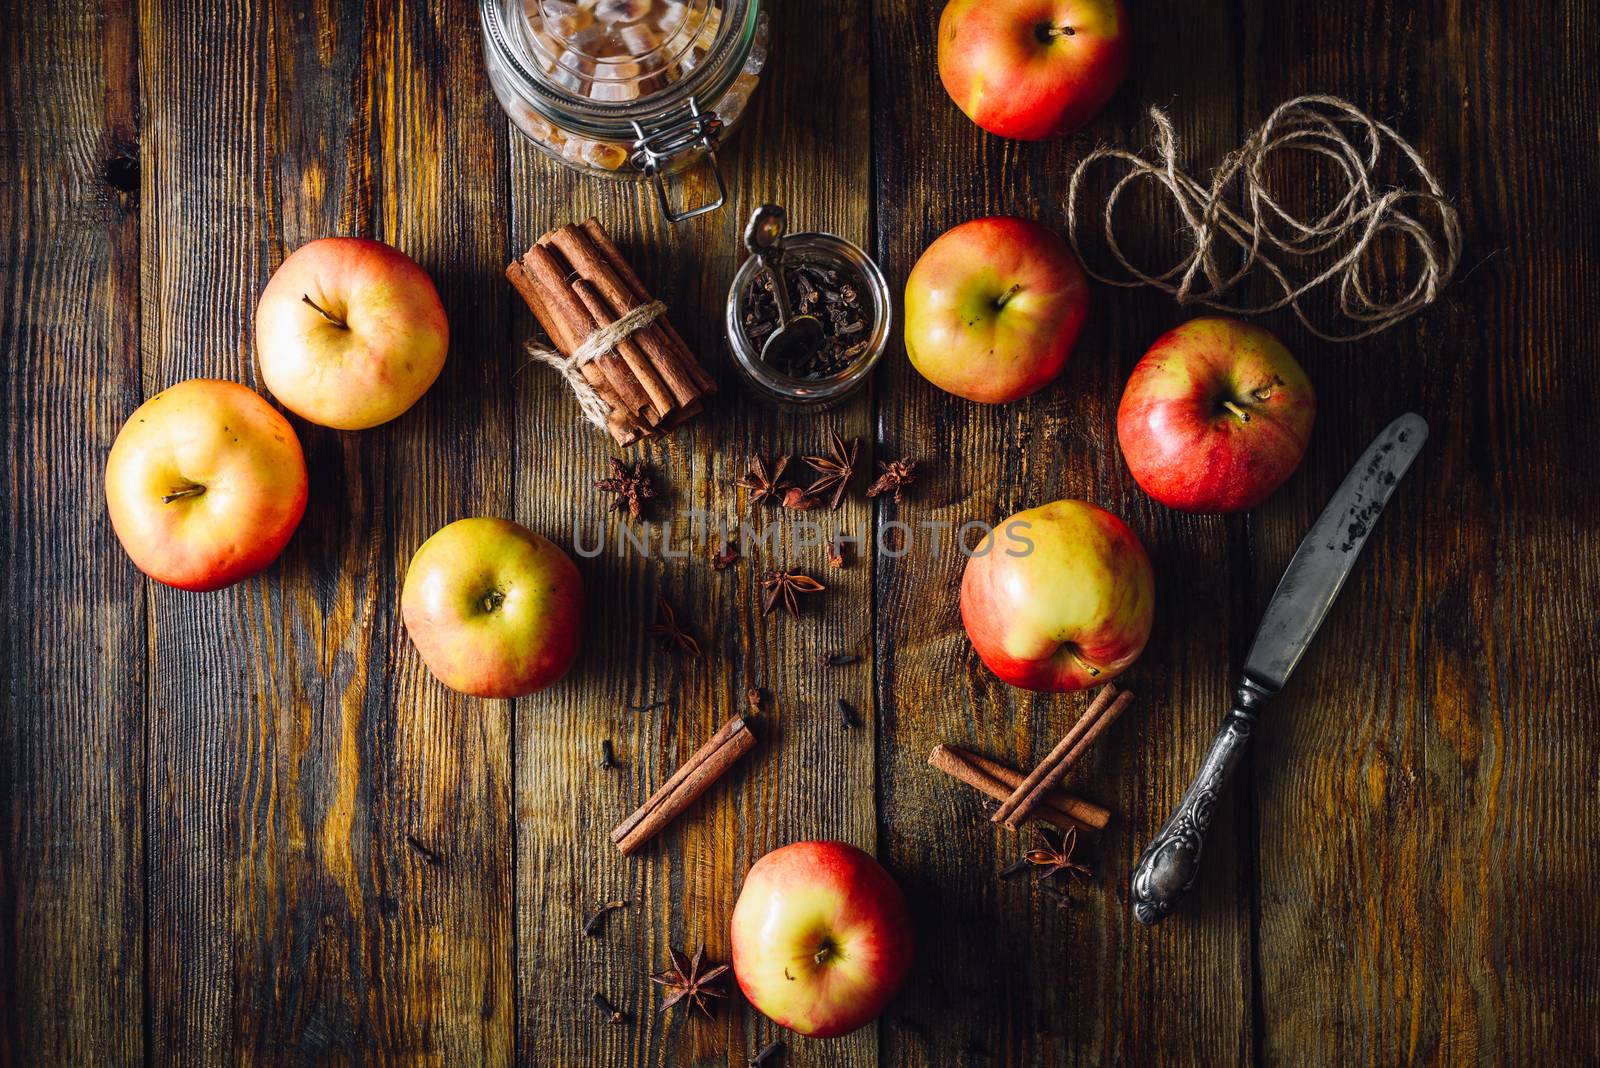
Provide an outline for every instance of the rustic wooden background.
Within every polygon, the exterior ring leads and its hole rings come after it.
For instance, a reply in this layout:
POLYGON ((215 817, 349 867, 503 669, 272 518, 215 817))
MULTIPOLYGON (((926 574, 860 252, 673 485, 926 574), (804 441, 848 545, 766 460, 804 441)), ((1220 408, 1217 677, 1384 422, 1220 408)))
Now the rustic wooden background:
MULTIPOLYGON (((838 1042, 791 1041, 788 1065, 1581 1063, 1600 1056, 1600 834, 1600 491, 1592 454, 1600 389, 1600 91, 1595 4, 1134 2, 1135 70, 1105 115, 1067 142, 1030 146, 987 137, 952 107, 934 73, 936 3, 811 0, 775 5, 771 70, 725 159, 734 202, 711 218, 673 231, 642 188, 581 179, 548 163, 509 129, 487 88, 472 4, 256 0, 226 4, 20 0, 0 27, 0 418, 6 453, 0 677, 0 1063, 741 1065, 776 1029, 737 1001, 713 1023, 657 1013, 646 973, 698 939, 725 961, 728 917, 748 863, 789 840, 833 835, 875 850, 910 892, 922 946, 916 977, 881 1022, 838 1042), (1271 316, 1319 389, 1319 423, 1303 470, 1255 514, 1226 520, 1174 515, 1140 494, 1118 459, 1112 421, 1123 378, 1151 339, 1188 315, 1162 295, 1100 288, 1073 362, 1056 387, 1017 405, 983 409, 937 393, 892 350, 869 393, 829 420, 770 414, 739 389, 717 326, 744 216, 761 200, 786 203, 796 226, 837 230, 873 249, 896 286, 937 233, 979 213, 1016 212, 1058 225, 1069 167, 1094 143, 1146 144, 1148 104, 1170 106, 1192 167, 1203 172, 1278 101, 1307 90, 1344 94, 1413 138, 1458 198, 1469 240, 1462 273, 1438 308, 1376 339, 1338 348, 1271 316), (981 667, 958 625, 955 551, 863 560, 834 573, 816 548, 788 556, 833 587, 810 619, 762 618, 756 567, 611 555, 582 563, 594 610, 572 679, 524 701, 482 702, 450 695, 420 667, 395 610, 408 555, 449 519, 505 514, 562 540, 616 529, 590 486, 610 452, 547 373, 518 373, 530 321, 501 278, 502 264, 546 227, 595 212, 626 239, 725 390, 709 413, 651 457, 679 538, 689 509, 737 515, 732 482, 749 452, 813 451, 832 422, 885 454, 923 456, 927 474, 906 504, 851 502, 842 524, 868 534, 890 519, 990 520, 1063 495, 1091 498, 1126 517, 1152 551, 1160 586, 1158 629, 1128 683, 1141 700, 1074 784, 1118 813, 1072 909, 995 874, 1020 844, 984 821, 977 797, 925 767, 931 745, 954 741, 1024 766, 1041 756, 1083 701, 1009 691, 981 667), (455 340, 444 376, 413 412, 359 435, 298 424, 314 480, 305 522, 278 565, 230 591, 190 596, 145 581, 119 551, 99 485, 106 449, 142 398, 191 375, 258 381, 251 336, 256 295, 290 249, 326 234, 367 234, 403 247, 435 276, 455 340), (1133 858, 1173 804, 1212 732, 1261 606, 1298 539, 1370 435, 1408 408, 1430 420, 1433 437, 1222 810, 1201 886, 1181 914, 1153 931, 1132 924, 1126 886, 1133 858), (761 750, 636 860, 620 859, 604 833, 741 703, 750 683, 776 695, 761 750), (644 638, 658 590, 680 607, 710 655, 687 667, 644 638), (635 901, 598 940, 580 933, 582 914, 615 895, 635 901), (635 1016, 608 1026, 587 1001, 598 988, 635 1016), (839 729, 836 695, 862 709, 864 729, 839 729), (616 739, 621 771, 595 767, 604 737, 616 739), (862 664, 823 670, 819 655, 859 650, 862 664)), ((1152 211, 1146 240, 1172 228, 1152 211)))

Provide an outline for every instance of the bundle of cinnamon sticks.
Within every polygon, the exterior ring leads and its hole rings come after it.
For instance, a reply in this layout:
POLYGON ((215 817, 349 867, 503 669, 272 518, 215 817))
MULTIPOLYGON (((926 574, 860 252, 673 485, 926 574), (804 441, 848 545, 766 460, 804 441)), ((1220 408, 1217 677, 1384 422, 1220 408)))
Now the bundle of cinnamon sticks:
MULTIPOLYGON (((929 752, 928 763, 933 767, 975 788, 997 802, 1004 802, 1025 778, 1023 774, 990 758, 956 746, 941 744, 929 752)), ((1046 795, 1032 813, 1032 817, 1049 823, 1064 831, 1075 828, 1096 832, 1104 830, 1111 818, 1110 810, 1057 788, 1046 795)))
POLYGON ((990 818, 1014 830, 1030 819, 1039 819, 1066 830, 1076 827, 1094 831, 1104 830, 1110 819, 1110 811, 1067 793, 1060 787, 1068 771, 1129 706, 1134 696, 1107 682, 1090 703, 1085 712, 1040 764, 1026 776, 996 761, 955 746, 939 745, 929 754, 929 765, 983 792, 1001 804, 990 818))
MULTIPOLYGON (((546 233, 516 261, 506 267, 506 276, 527 304, 560 354, 570 359, 594 334, 655 301, 597 218, 546 233)), ((715 382, 696 359, 665 314, 643 313, 644 322, 603 352, 575 368, 603 404, 605 426, 619 446, 656 436, 701 412, 703 398, 716 392, 715 382)))
POLYGON ((1115 685, 1108 682, 1098 692, 1085 711, 1047 756, 1013 790, 990 818, 1015 830, 1040 806, 1061 783, 1072 766, 1119 717, 1134 698, 1130 692, 1119 692, 1115 685))

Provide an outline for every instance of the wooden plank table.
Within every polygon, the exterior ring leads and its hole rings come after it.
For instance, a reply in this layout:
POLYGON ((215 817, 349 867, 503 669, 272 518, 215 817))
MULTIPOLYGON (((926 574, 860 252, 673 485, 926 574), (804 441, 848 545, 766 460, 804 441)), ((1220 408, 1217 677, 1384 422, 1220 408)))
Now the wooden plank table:
POLYGON ((728 916, 748 864, 786 841, 837 836, 876 851, 910 893, 922 952, 913 980, 880 1022, 838 1042, 791 1041, 787 1065, 1584 1063, 1600 1057, 1600 835, 1600 486, 1588 457, 1600 391, 1600 156, 1595 4, 1138 2, 1134 72, 1110 108, 1082 134, 1048 145, 985 136, 950 105, 934 73, 936 4, 816 0, 775 5, 771 70, 726 154, 733 202, 708 220, 670 229, 643 187, 581 179, 549 163, 511 131, 487 88, 472 5, 411 2, 186 4, 20 0, 0 30, 0 421, 6 447, 0 685, 0 1064, 739 1064, 778 1031, 739 1001, 713 1023, 657 1013, 646 973, 697 940, 726 961, 728 916), (1318 342, 1283 314, 1269 317, 1316 382, 1320 419, 1303 469, 1271 501, 1242 518, 1181 517, 1140 494, 1115 449, 1113 411, 1128 370, 1152 338, 1190 314, 1160 294, 1096 287, 1089 323, 1061 382, 1023 403, 982 409, 932 390, 893 347, 869 392, 825 419, 770 413, 741 390, 718 331, 743 219, 762 200, 785 203, 796 226, 838 231, 874 251, 896 288, 929 240, 964 218, 1009 211, 1058 225, 1070 167, 1096 142, 1144 146, 1148 104, 1170 107, 1191 168, 1203 174, 1279 101, 1307 90, 1345 95, 1412 138, 1459 202, 1467 237, 1463 271, 1436 308, 1382 336, 1344 347, 1318 342), (749 454, 814 451, 830 425, 867 439, 873 457, 922 456, 926 473, 905 505, 851 499, 840 525, 870 537, 890 521, 988 519, 1062 496, 1088 497, 1125 517, 1150 547, 1160 585, 1157 631, 1127 682, 1140 701, 1073 783, 1118 815, 1071 910, 995 874, 1019 846, 984 820, 978 799, 925 766, 937 741, 969 745, 1020 767, 1039 759, 1084 701, 1006 689, 974 657, 955 610, 960 553, 867 554, 842 572, 796 547, 790 560, 829 583, 824 607, 803 621, 762 615, 757 563, 713 574, 705 557, 606 553, 581 565, 593 605, 580 665, 560 687, 513 703, 465 700, 435 684, 408 644, 395 609, 406 562, 423 537, 455 517, 504 514, 564 541, 618 532, 591 486, 612 453, 548 373, 521 370, 532 325, 499 272, 550 225, 594 213, 619 234, 723 389, 711 410, 650 457, 667 499, 651 537, 685 539, 690 510, 738 518, 734 480, 749 454), (445 374, 413 412, 379 430, 343 434, 297 422, 313 476, 306 521, 278 565, 227 592, 185 595, 144 580, 122 554, 106 520, 99 478, 115 431, 143 397, 193 375, 259 383, 250 324, 257 294, 290 249, 333 232, 377 236, 417 257, 439 283, 454 335, 445 374), (1392 416, 1413 408, 1431 420, 1433 437, 1224 805, 1201 884, 1180 915, 1150 931, 1131 922, 1126 885, 1137 851, 1170 810, 1209 739, 1263 602, 1294 546, 1364 442, 1392 416), (620 858, 604 834, 742 703, 749 684, 772 692, 762 748, 636 859, 620 858), (704 663, 683 664, 644 636, 662 593, 709 649, 704 663), (584 913, 613 896, 633 901, 600 939, 581 934, 584 913), (614 1027, 588 1004, 596 989, 634 1015, 614 1027), (863 730, 841 730, 831 706, 842 695, 862 710, 863 730), (600 739, 615 739, 621 770, 595 767, 600 739), (820 656, 860 651, 862 663, 824 670, 820 656))

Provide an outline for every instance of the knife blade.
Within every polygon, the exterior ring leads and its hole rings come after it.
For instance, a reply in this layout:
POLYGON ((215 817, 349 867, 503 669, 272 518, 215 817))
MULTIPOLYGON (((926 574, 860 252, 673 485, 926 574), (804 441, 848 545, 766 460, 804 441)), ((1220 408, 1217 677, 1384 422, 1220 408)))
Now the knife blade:
POLYGON ((1339 487, 1294 554, 1270 600, 1246 660, 1232 707, 1177 809, 1142 853, 1131 882, 1135 918, 1150 925, 1167 916, 1194 883, 1204 842, 1218 798, 1239 761, 1261 707, 1287 683, 1345 583, 1380 514, 1427 439, 1428 426, 1420 416, 1410 412, 1393 421, 1372 442, 1339 487))
POLYGON ((1429 433, 1426 421, 1410 412, 1396 419, 1375 439, 1339 487, 1290 560, 1264 614, 1244 666, 1244 675, 1274 692, 1283 688, 1345 583, 1381 511, 1418 454, 1429 433))

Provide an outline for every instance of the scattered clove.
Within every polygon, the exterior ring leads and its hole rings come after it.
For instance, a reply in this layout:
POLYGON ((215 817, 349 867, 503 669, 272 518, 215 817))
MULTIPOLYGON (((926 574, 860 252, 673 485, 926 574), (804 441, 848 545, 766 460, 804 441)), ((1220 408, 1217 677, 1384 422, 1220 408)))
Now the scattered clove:
POLYGON ((600 769, 614 769, 618 767, 614 752, 613 744, 610 739, 603 739, 601 743, 601 759, 599 765, 600 769))
POLYGON ((442 858, 441 854, 427 846, 414 834, 409 833, 404 837, 407 843, 428 865, 438 865, 442 863, 442 858))
POLYGON ((860 662, 862 656, 852 653, 836 653, 824 655, 822 662, 823 666, 830 667, 838 667, 851 665, 860 662))
POLYGON ((748 709, 751 714, 759 714, 765 697, 763 690, 758 687, 751 686, 746 690, 746 700, 748 709))
POLYGON ((999 878, 1003 880, 1013 878, 1028 871, 1033 866, 1031 861, 1024 856, 1002 869, 999 873, 999 878))
POLYGON ((604 902, 596 912, 587 918, 583 926, 583 931, 585 935, 593 937, 598 936, 605 928, 607 916, 612 912, 625 908, 628 904, 626 900, 604 902))
POLYGON ((854 708, 842 697, 838 697, 836 701, 841 720, 842 728, 849 729, 859 726, 859 719, 854 708))
POLYGON ((663 707, 668 703, 664 700, 655 700, 655 701, 630 707, 628 711, 636 713, 642 713, 651 711, 663 707))
POLYGON ((765 1046, 752 1058, 748 1062, 749 1068, 762 1068, 784 1051, 785 1045, 782 1040, 774 1040, 765 1046))
POLYGON ((601 992, 597 991, 592 994, 592 1003, 603 1013, 607 1016, 609 1022, 615 1024, 628 1022, 629 1018, 628 1013, 614 1006, 601 992))

